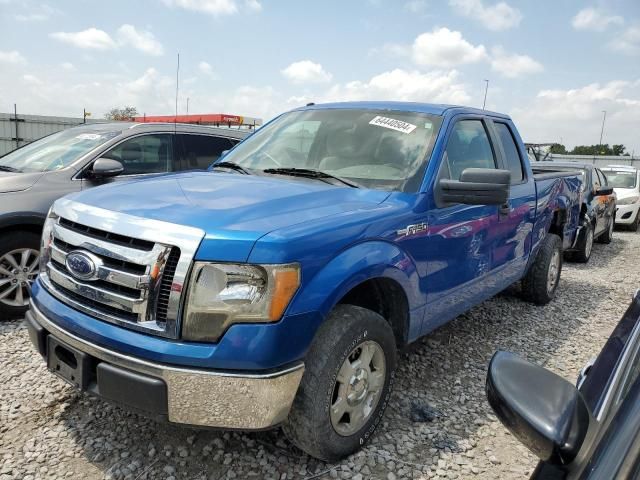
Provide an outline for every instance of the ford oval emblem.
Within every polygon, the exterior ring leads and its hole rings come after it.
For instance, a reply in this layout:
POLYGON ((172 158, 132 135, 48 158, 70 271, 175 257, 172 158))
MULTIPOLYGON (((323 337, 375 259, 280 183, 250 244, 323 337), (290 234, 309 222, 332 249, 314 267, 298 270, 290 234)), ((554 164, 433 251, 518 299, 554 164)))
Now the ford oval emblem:
POLYGON ((66 265, 69 272, 75 277, 79 279, 86 280, 94 279, 97 272, 97 267, 96 262, 92 257, 94 256, 81 251, 71 251, 66 258, 66 265))

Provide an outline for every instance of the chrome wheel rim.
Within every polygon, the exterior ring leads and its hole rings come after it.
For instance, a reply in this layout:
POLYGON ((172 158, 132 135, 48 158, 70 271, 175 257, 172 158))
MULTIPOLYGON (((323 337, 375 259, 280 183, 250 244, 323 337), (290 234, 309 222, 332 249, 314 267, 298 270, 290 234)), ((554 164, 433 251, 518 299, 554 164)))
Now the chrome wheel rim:
POLYGON ((29 300, 28 291, 28 285, 32 284, 39 272, 39 251, 29 248, 11 250, 0 257, 0 302, 5 305, 13 307, 23 307, 27 305, 29 300))
POLYGON ((592 229, 588 229, 587 236, 585 246, 585 258, 589 258, 593 247, 594 239, 594 234, 592 229))
POLYGON ((558 280, 558 276, 560 268, 560 252, 557 250, 555 250, 552 256, 548 272, 547 289, 548 293, 552 293, 556 286, 558 280))
POLYGON ((333 390, 330 412, 331 423, 336 433, 342 436, 350 436, 359 431, 367 422, 375 410, 380 400, 384 387, 386 375, 386 359, 381 346, 376 341, 365 341, 354 348, 344 361, 338 372, 333 390))

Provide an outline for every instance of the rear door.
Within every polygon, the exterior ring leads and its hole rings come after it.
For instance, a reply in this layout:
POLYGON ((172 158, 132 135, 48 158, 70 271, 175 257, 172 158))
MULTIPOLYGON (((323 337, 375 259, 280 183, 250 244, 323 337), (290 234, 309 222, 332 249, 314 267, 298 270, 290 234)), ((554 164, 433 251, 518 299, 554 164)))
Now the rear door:
POLYGON ((495 235, 496 240, 494 258, 494 268, 504 267, 504 271, 502 275, 506 276, 509 284, 521 278, 526 268, 531 248, 533 227, 535 219, 536 197, 536 190, 533 176, 524 165, 525 151, 519 148, 520 142, 517 132, 511 121, 500 119, 494 119, 490 124, 498 146, 498 161, 500 168, 511 171, 511 185, 508 203, 505 207, 500 209, 495 235))
POLYGON ((223 151, 228 150, 237 144, 237 140, 224 137, 194 134, 178 133, 176 136, 179 147, 180 155, 180 170, 207 170, 213 163, 219 159, 223 151))

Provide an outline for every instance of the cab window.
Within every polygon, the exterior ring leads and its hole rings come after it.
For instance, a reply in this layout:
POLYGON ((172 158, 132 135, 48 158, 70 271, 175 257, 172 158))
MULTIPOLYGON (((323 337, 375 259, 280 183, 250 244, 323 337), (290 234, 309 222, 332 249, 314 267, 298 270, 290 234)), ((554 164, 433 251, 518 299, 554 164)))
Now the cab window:
POLYGON ((130 175, 159 173, 173 171, 173 161, 172 140, 170 134, 152 134, 134 137, 119 144, 106 153, 101 156, 119 161, 123 165, 124 169, 123 175, 130 175))
POLYGON ((521 158, 512 133, 508 125, 504 123, 495 122, 494 124, 504 150, 506 166, 511 173, 511 184, 517 184, 522 182, 524 178, 522 163, 521 158))
POLYGON ((463 171, 468 168, 496 168, 495 158, 488 135, 482 121, 478 120, 461 120, 454 125, 447 144, 446 151, 446 158, 445 167, 446 171, 444 176, 454 180, 458 180, 463 171))

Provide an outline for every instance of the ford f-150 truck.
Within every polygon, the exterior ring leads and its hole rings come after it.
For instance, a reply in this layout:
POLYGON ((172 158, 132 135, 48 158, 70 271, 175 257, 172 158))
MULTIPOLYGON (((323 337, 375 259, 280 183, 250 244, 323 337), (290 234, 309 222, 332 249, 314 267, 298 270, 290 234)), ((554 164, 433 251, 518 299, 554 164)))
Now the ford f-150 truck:
POLYGON ((52 371, 79 388, 151 416, 186 425, 252 430, 281 426, 295 445, 319 459, 336 460, 355 451, 370 438, 383 415, 394 381, 398 350, 519 280, 525 299, 544 305, 556 294, 562 266, 562 250, 574 244, 578 230, 580 177, 568 172, 534 174, 518 132, 508 116, 470 108, 414 103, 379 102, 311 105, 281 115, 229 151, 210 172, 192 172, 102 187, 60 198, 49 212, 42 238, 41 273, 34 284, 27 322, 31 338, 52 371))

